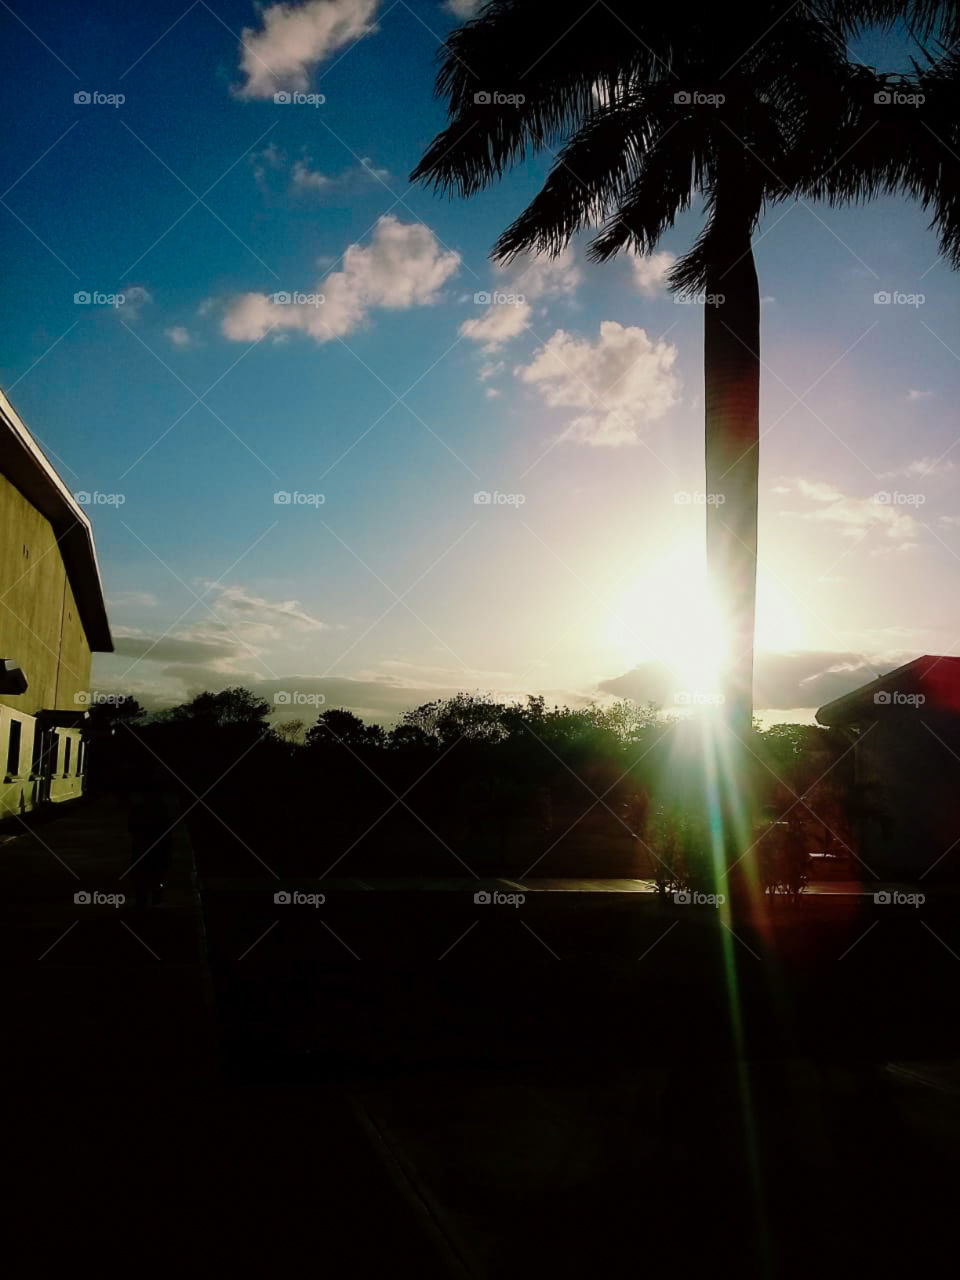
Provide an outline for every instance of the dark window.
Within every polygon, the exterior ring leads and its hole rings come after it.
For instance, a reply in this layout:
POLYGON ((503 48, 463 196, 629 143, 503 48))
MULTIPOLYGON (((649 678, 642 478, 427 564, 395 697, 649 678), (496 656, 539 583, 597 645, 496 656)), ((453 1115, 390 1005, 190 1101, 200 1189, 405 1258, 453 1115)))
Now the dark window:
POLYGON ((85 744, 82 738, 78 744, 77 761, 77 775, 81 777, 83 773, 85 750, 85 744))
POLYGON ((6 771, 9 776, 17 776, 19 772, 21 745, 22 726, 19 720, 11 720, 8 744, 7 762, 6 771))
POLYGON ((66 737, 64 745, 64 766, 63 771, 65 777, 70 774, 71 749, 71 740, 66 737))

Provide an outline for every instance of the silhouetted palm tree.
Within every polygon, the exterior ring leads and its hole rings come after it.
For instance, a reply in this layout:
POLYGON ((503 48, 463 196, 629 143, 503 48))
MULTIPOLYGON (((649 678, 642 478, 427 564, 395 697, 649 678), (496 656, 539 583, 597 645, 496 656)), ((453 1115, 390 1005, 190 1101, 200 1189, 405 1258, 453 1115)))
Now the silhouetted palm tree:
POLYGON ((588 256, 602 262, 624 249, 647 255, 697 197, 704 201, 705 224, 695 243, 669 273, 672 288, 724 298, 723 304, 704 306, 706 492, 725 495, 723 505, 706 505, 709 576, 729 621, 731 657, 726 674, 726 722, 741 736, 751 723, 756 574, 759 431, 759 291, 751 238, 765 204, 789 196, 804 182, 829 195, 837 189, 818 153, 845 114, 846 50, 835 6, 763 2, 742 8, 706 3, 643 5, 616 0, 586 8, 580 0, 495 0, 445 41, 436 92, 447 100, 450 124, 430 145, 412 177, 470 197, 535 151, 544 149, 556 158, 542 189, 495 245, 494 258, 504 262, 525 251, 557 253, 582 229, 599 227, 588 256), (515 107, 488 100, 494 91, 524 98, 515 107))

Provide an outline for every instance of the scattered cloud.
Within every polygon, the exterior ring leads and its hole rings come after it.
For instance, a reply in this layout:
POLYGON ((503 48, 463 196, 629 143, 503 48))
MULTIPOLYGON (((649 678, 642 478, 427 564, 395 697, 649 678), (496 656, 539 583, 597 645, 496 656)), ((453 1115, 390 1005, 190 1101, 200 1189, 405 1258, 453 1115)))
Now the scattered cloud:
POLYGON ((259 13, 261 28, 245 28, 242 33, 241 72, 246 79, 237 91, 238 96, 249 99, 270 99, 280 90, 307 90, 311 69, 340 50, 377 30, 375 19, 380 0, 308 0, 302 4, 274 3, 259 13))
POLYGON ((662 417, 677 401, 680 383, 674 368, 678 348, 662 340, 652 342, 643 328, 623 326, 613 321, 603 321, 597 340, 579 339, 559 328, 537 353, 531 363, 515 370, 522 381, 538 389, 545 402, 552 407, 569 407, 586 411, 569 421, 563 439, 598 446, 616 446, 636 443, 644 426, 662 417))
POLYGON ((369 245, 351 244, 344 253, 342 269, 329 274, 317 284, 315 295, 292 296, 290 302, 276 301, 277 296, 251 292, 235 298, 227 305, 222 324, 223 334, 233 341, 258 341, 271 330, 300 330, 321 343, 341 337, 357 329, 374 308, 403 310, 436 302, 442 287, 459 268, 460 260, 458 253, 442 248, 431 230, 422 223, 403 223, 388 214, 378 220, 369 245))
POLYGON ((483 343, 484 352, 493 352, 509 340, 524 332, 531 320, 531 306, 525 301, 509 303, 484 303, 480 315, 463 321, 458 332, 467 339, 483 343))
POLYGON ((154 299, 149 290, 142 286, 136 285, 127 285, 121 291, 124 298, 123 306, 117 309, 117 314, 127 321, 136 321, 139 317, 143 307, 152 303, 154 299))
POLYGON ((881 478, 926 478, 949 474, 956 469, 956 465, 952 460, 941 458, 933 458, 925 456, 908 463, 899 468, 881 473, 881 478))
POLYGON ((193 337, 187 328, 183 326, 175 325, 164 330, 165 335, 174 346, 180 348, 184 348, 193 344, 193 337))
POLYGON ((510 290, 532 300, 548 297, 572 296, 582 281, 582 273, 572 250, 569 246, 557 255, 537 254, 521 255, 505 270, 510 282, 510 290))
POLYGON ((111 608, 155 608, 159 602, 157 597, 152 592, 130 590, 113 593, 108 598, 108 603, 111 608))
POLYGON ((466 21, 474 17, 478 12, 485 0, 446 0, 441 6, 461 21, 466 21))
POLYGON ((478 373, 478 377, 481 382, 486 381, 503 373, 506 366, 503 360, 486 362, 480 369, 478 373))
POLYGON ((907 393, 907 400, 911 402, 921 401, 934 397, 936 393, 931 390, 909 389, 907 393))
POLYGON ((782 511, 781 515, 796 516, 803 519, 839 525, 843 535, 860 541, 873 531, 882 532, 886 537, 905 543, 912 541, 919 532, 919 526, 905 505, 893 501, 890 493, 878 493, 865 498, 847 495, 831 485, 821 482, 810 482, 800 478, 793 484, 792 491, 812 505, 801 511, 782 511))
POLYGON ((632 258, 633 276, 634 285, 641 294, 653 296, 666 289, 666 276, 676 260, 674 255, 668 251, 660 251, 649 255, 637 255, 632 258))
MULTIPOLYGON (((758 710, 787 710, 818 707, 865 684, 917 655, 898 653, 875 659, 870 655, 838 651, 772 652, 757 653, 755 668, 755 703, 758 710)), ((669 712, 675 705, 676 678, 667 664, 650 662, 640 665, 622 675, 602 682, 598 687, 601 692, 633 699, 640 703, 654 701, 669 712)))

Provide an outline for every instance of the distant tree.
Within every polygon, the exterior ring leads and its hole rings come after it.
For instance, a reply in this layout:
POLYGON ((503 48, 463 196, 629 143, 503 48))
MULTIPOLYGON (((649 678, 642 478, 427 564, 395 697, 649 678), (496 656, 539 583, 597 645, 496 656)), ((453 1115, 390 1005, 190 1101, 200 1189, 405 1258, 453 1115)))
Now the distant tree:
POLYGON ((299 744, 304 741, 306 726, 302 719, 294 719, 277 723, 272 730, 280 740, 290 745, 299 744))
POLYGON ((320 714, 316 723, 306 734, 307 746, 338 746, 352 750, 385 746, 386 734, 380 725, 367 725, 360 717, 343 708, 327 709, 320 714))
POLYGON ((219 728, 235 726, 266 728, 266 719, 271 709, 270 704, 243 687, 231 687, 217 693, 205 692, 198 694, 188 703, 175 709, 169 714, 172 720, 191 720, 219 728))
POLYGON ((96 700, 89 709, 86 727, 91 733, 111 733, 121 726, 132 726, 143 720, 147 713, 135 697, 118 695, 110 702, 96 700))

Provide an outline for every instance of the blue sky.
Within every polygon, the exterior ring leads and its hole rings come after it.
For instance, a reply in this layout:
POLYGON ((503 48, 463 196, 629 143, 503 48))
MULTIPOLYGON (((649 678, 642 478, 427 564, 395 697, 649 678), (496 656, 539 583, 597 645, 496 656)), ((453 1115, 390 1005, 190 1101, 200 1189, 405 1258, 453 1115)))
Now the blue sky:
MULTIPOLYGON (((0 381, 74 492, 101 496, 90 503, 118 652, 96 660, 95 684, 161 702, 229 683, 308 692, 388 720, 404 706, 458 687, 586 700, 615 692, 670 701, 675 689, 660 667, 697 632, 703 519, 702 492, 702 307, 676 304, 661 284, 666 258, 589 266, 578 243, 560 263, 496 271, 486 256, 498 233, 536 192, 546 167, 539 158, 469 203, 410 188, 405 178, 444 119, 431 91, 438 42, 459 19, 436 1, 335 0, 258 13, 250 2, 36 4, 0 12, 7 70, 0 92, 10 128, 0 160, 3 304, 0 381), (272 303, 279 292, 325 295, 317 307, 272 303), (74 303, 82 292, 125 295, 123 306, 74 303), (325 102, 276 103, 275 84, 325 102), (526 302, 476 303, 474 294, 491 291, 526 302), (74 94, 123 95, 124 101, 74 102, 74 94), (324 498, 276 504, 277 491, 324 498), (475 503, 477 491, 511 499, 475 503)), ((922 209, 891 199, 858 211, 790 205, 768 211, 755 238, 763 301, 760 605, 758 705, 772 719, 804 714, 854 676, 927 652, 957 653, 956 571, 960 555, 957 430, 960 280, 939 258, 922 209)), ((681 253, 701 223, 693 212, 664 240, 663 254, 681 253)), ((890 45, 866 39, 860 53, 882 62, 890 45)))

